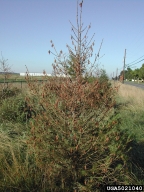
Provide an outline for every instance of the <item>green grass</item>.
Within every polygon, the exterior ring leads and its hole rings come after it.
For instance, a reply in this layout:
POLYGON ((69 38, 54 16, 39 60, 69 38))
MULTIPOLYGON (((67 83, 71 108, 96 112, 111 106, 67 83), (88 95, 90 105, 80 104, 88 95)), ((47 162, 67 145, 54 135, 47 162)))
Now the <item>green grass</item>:
POLYGON ((130 154, 133 164, 134 162, 133 171, 136 169, 138 169, 134 172, 137 172, 137 179, 138 177, 141 181, 144 186, 144 183, 144 147, 144 111, 137 112, 133 112, 127 109, 128 110, 123 110, 122 108, 120 116, 122 120, 121 128, 124 130, 128 130, 128 131, 129 134, 133 134, 133 137, 135 141, 132 146, 133 148, 130 154))
POLYGON ((140 182, 140 183, 144 185, 144 136, 144 99, 143 94, 144 96, 144 91, 138 88, 133 87, 129 85, 122 85, 120 88, 120 93, 116 100, 117 101, 116 110, 118 111, 121 123, 121 129, 123 130, 127 130, 130 136, 131 135, 132 135, 135 142, 132 145, 132 150, 130 154, 133 163, 133 167, 132 169, 135 173, 140 182))

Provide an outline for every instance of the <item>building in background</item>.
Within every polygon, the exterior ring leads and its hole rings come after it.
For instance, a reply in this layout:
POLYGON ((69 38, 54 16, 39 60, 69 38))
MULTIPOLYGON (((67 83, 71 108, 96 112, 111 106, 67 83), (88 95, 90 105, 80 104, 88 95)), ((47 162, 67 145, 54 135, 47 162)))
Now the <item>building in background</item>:
MULTIPOLYGON (((29 73, 30 76, 44 76, 44 74, 42 73, 29 73)), ((20 76, 25 76, 27 74, 25 73, 20 73, 20 76)), ((47 76, 51 76, 51 74, 47 74, 47 76)))
MULTIPOLYGON (((44 76, 44 74, 42 73, 29 73, 30 76, 44 76)), ((55 76, 60 77, 66 77, 66 75, 64 74, 58 74, 55 76)), ((20 73, 20 76, 26 76, 26 73, 20 73)), ((52 76, 52 74, 47 74, 47 76, 52 76)), ((67 77, 70 77, 68 74, 67 77)))

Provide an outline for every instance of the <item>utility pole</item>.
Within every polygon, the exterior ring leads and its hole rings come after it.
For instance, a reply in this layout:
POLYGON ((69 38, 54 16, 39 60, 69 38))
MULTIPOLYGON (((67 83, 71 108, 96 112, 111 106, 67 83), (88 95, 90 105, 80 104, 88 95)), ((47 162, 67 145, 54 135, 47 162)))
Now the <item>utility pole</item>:
POLYGON ((125 72, 125 65, 126 53, 126 48, 124 54, 124 59, 123 72, 123 83, 124 85, 125 72))
POLYGON ((113 71, 113 81, 114 79, 113 83, 114 81, 114 85, 115 87, 115 82, 114 73, 113 71))
POLYGON ((118 76, 117 78, 118 72, 118 67, 116 70, 116 79, 118 82, 118 76))

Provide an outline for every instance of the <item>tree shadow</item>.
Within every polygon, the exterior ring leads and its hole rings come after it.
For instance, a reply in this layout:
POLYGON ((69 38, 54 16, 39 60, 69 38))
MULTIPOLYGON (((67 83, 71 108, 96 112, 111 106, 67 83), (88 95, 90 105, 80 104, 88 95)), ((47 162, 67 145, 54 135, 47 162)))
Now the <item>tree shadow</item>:
POLYGON ((129 145, 132 147, 130 151, 129 150, 128 154, 130 158, 131 164, 132 162, 132 168, 131 166, 132 172, 137 178, 139 180, 143 180, 144 176, 144 141, 138 142, 134 141, 129 145))

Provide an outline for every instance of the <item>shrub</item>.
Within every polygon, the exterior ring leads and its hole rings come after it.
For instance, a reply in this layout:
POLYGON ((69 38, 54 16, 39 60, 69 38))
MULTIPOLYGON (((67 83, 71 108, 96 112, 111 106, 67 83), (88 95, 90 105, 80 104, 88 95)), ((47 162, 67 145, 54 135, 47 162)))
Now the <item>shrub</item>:
POLYGON ((21 93, 21 89, 19 89, 15 87, 11 88, 6 88, 2 90, 1 90, 0 94, 0 98, 3 99, 4 99, 15 96, 20 93, 21 93))
POLYGON ((19 122, 23 123, 27 121, 29 119, 34 115, 36 115, 35 111, 32 110, 30 106, 28 106, 25 100, 24 96, 20 95, 14 98, 13 97, 5 99, 2 101, 0 111, 0 118, 2 122, 4 121, 19 122))

